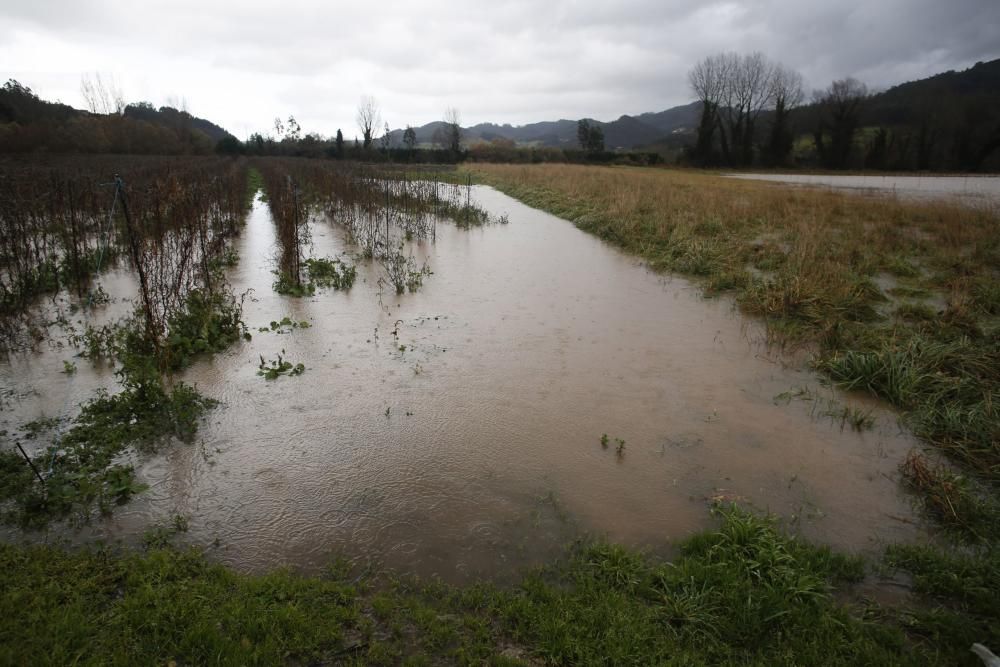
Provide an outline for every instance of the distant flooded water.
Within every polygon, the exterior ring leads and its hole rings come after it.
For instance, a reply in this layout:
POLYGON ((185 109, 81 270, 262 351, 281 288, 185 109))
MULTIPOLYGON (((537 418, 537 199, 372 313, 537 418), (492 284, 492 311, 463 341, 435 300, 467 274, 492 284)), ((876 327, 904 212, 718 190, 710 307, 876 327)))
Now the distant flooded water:
POLYGON ((1000 206, 1000 177, 971 175, 955 176, 906 176, 874 174, 870 175, 815 175, 793 174, 726 174, 733 178, 778 182, 799 185, 855 190, 872 194, 886 194, 913 199, 951 199, 974 205, 1000 206))
MULTIPOLYGON (((184 540, 206 547, 212 557, 242 569, 259 571, 283 564, 316 571, 337 554, 452 581, 505 576, 560 551, 566 541, 584 532, 657 549, 711 524, 711 501, 738 501, 780 514, 807 537, 857 551, 914 536, 913 514, 896 481, 896 466, 915 441, 899 429, 893 415, 875 408, 876 428, 859 434, 829 414, 825 402, 788 397, 801 389, 852 406, 870 407, 861 398, 834 394, 799 365, 789 367, 759 344, 762 328, 739 317, 728 300, 704 300, 696 287, 679 278, 664 278, 567 222, 479 186, 472 197, 494 214, 508 213, 510 223, 464 231, 439 222, 435 241, 412 241, 412 253, 434 271, 415 294, 378 293, 379 267, 360 261, 354 289, 297 299, 273 293, 274 227, 265 203, 257 202, 237 246, 242 260, 229 276, 237 293, 252 287, 244 314, 254 339, 194 365, 181 377, 223 404, 211 412, 194 445, 172 445, 161 455, 138 459, 137 471, 150 490, 73 537, 136 540, 149 525, 180 513, 190 518, 184 540), (307 367, 305 375, 266 381, 256 373, 261 359, 278 356, 307 367), (311 324, 285 333, 257 332, 284 317, 311 324)), ((0 365, 5 428, 75 405, 115 379, 80 359, 74 380, 59 371, 72 350, 47 348, 0 365)), ((322 218, 313 224, 313 257, 351 252, 341 228, 322 218)), ((134 294, 126 277, 116 274, 101 280, 111 294, 134 294)))

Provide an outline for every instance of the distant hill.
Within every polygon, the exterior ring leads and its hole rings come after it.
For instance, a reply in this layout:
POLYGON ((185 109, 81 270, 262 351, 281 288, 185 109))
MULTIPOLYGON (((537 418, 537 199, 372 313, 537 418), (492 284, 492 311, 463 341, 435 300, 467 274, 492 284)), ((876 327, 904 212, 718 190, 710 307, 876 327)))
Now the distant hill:
MULTIPOLYGON (((1000 99, 1000 59, 987 62, 979 62, 971 68, 960 72, 950 71, 919 80, 900 84, 874 96, 867 105, 866 120, 871 123, 892 125, 917 122, 926 111, 941 110, 958 102, 972 100, 983 105, 996 104, 1000 99)), ((993 108, 1000 109, 1000 105, 993 108)))
POLYGON ((0 90, 0 152, 105 152, 167 154, 202 154, 212 152, 219 141, 232 136, 225 129, 205 119, 196 117, 185 111, 165 106, 158 109, 147 103, 130 104, 119 114, 95 114, 60 103, 42 100, 30 88, 10 79, 0 90))
MULTIPOLYGON (((965 71, 949 71, 926 78, 900 84, 870 96, 863 104, 860 119, 864 130, 857 139, 852 158, 854 167, 905 169, 1000 170, 1000 59, 978 63, 965 71)), ((809 136, 819 124, 822 107, 814 102, 795 111, 794 124, 800 134, 809 136)))
POLYGON ((206 119, 193 116, 187 112, 166 106, 156 109, 149 103, 129 104, 124 111, 125 116, 171 128, 187 127, 191 129, 201 131, 212 140, 213 144, 224 138, 232 136, 227 130, 206 119))
MULTIPOLYGON (((623 115, 615 121, 605 122, 588 119, 602 128, 607 149, 630 149, 669 140, 670 135, 692 131, 697 124, 701 109, 700 101, 654 113, 645 113, 638 116, 623 115)), ((462 129, 465 143, 489 142, 498 139, 506 139, 521 145, 566 148, 577 148, 577 120, 562 119, 555 121, 545 121, 518 126, 483 123, 462 129)), ((443 129, 444 123, 437 121, 415 128, 418 144, 432 144, 435 140, 435 133, 443 129)), ((402 130, 394 130, 390 134, 392 146, 402 146, 402 130)))
MULTIPOLYGON (((950 71, 896 86, 868 97, 864 104, 848 167, 854 168, 1000 170, 1000 59, 979 63, 963 72, 950 71)), ((41 99, 28 88, 11 79, 0 90, 0 152, 52 151, 61 152, 207 153, 213 151, 222 139, 232 139, 238 151, 242 147, 228 131, 213 122, 170 107, 156 108, 147 103, 129 104, 120 115, 100 115, 41 99)), ((621 116, 613 121, 588 120, 603 130, 606 149, 653 151, 669 158, 677 157, 694 143, 703 106, 698 101, 660 111, 621 116)), ((577 132, 578 120, 562 119, 519 125, 483 123, 462 129, 466 145, 503 140, 524 147, 578 149, 577 132)), ((812 102, 792 111, 791 128, 798 136, 794 158, 799 164, 810 165, 822 162, 813 149, 813 135, 821 125, 822 107, 812 102)), ((309 134, 302 142, 268 140, 269 149, 292 155, 329 155, 333 141, 309 134)), ((442 143, 445 123, 437 121, 415 128, 418 145, 427 147, 442 143)), ((756 124, 757 144, 762 143, 772 123, 766 111, 756 124)), ((390 147, 403 147, 403 129, 390 132, 390 147)))
MULTIPOLYGON (((964 72, 949 71, 923 79, 901 84, 870 96, 863 106, 861 125, 868 129, 859 133, 852 167, 909 169, 996 169, 1000 144, 1000 60, 979 63, 964 72), (878 164, 870 158, 871 149, 866 143, 877 128, 882 128, 886 145, 878 164)), ((661 111, 622 116, 611 122, 589 121, 601 127, 609 150, 645 150, 675 157, 694 142, 702 108, 698 101, 661 111)), ((463 139, 469 145, 501 139, 512 141, 517 145, 568 148, 577 148, 577 120, 560 119, 517 126, 483 123, 463 129, 463 139)), ((811 145, 811 136, 820 123, 821 107, 816 104, 807 104, 793 111, 792 122, 803 146, 811 145)), ((431 145, 444 123, 435 122, 415 128, 418 144, 431 145)), ((757 124, 757 132, 765 133, 771 125, 770 113, 765 112, 757 124)), ((402 129, 391 132, 391 145, 402 146, 402 129)), ((810 164, 817 160, 815 155, 799 155, 800 162, 810 164)))

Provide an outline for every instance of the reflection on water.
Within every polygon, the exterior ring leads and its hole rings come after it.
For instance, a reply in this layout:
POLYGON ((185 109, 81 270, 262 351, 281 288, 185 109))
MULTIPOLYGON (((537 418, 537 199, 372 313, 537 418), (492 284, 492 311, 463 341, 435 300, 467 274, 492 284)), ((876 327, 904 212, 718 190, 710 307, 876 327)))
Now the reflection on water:
MULTIPOLYGON (((882 411, 874 431, 858 434, 823 416, 808 401, 774 401, 781 392, 818 384, 813 373, 784 364, 758 344, 760 328, 742 321, 726 300, 705 300, 684 279, 665 279, 564 221, 527 207, 488 188, 473 188, 475 198, 494 213, 509 213, 510 224, 465 231, 439 224, 436 243, 416 241, 410 247, 434 272, 416 294, 379 294, 377 266, 360 262, 354 289, 295 300, 271 291, 275 232, 265 205, 258 202, 237 245, 242 260, 229 276, 236 291, 251 289, 244 316, 255 338, 190 368, 182 378, 223 403, 204 424, 197 442, 139 462, 139 473, 151 490, 75 537, 136 538, 149 524, 179 513, 189 517, 188 541, 208 547, 216 559, 247 570, 264 570, 283 563, 314 571, 334 554, 373 559, 393 568, 452 580, 505 575, 548 556, 581 531, 656 549, 710 524, 711 498, 740 500, 785 516, 807 536, 855 551, 912 535, 911 512, 895 481, 897 463, 914 442, 882 411), (266 381, 256 374, 259 358, 279 355, 308 367, 304 376, 266 381), (312 324, 284 334, 256 331, 285 316, 312 324), (621 457, 616 453, 615 438, 626 441, 621 457)), ((0 384, 18 392, 3 418, 12 424, 59 412, 66 401, 67 376, 59 372, 69 351, 49 349, 0 367, 0 384)), ((313 256, 351 252, 339 227, 321 219, 313 224, 313 256)), ((70 400, 74 404, 114 380, 81 360, 70 400)), ((127 281, 116 276, 105 284, 128 294, 127 281)))

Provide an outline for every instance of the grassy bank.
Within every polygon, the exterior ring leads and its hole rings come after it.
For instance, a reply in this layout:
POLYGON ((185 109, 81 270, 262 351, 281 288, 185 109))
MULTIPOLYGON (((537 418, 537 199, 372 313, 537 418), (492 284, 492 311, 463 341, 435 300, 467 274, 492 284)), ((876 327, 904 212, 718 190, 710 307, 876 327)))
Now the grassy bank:
POLYGON ((282 570, 263 576, 244 576, 207 562, 199 553, 165 547, 162 532, 145 553, 117 555, 107 551, 66 552, 54 549, 0 546, 0 613, 0 663, 11 664, 493 664, 649 665, 654 664, 953 664, 964 659, 967 648, 906 637, 903 618, 892 616, 871 603, 838 603, 865 571, 860 561, 783 536, 770 522, 733 509, 720 510, 720 527, 686 540, 672 564, 599 542, 573 546, 561 561, 528 574, 516 588, 498 588, 485 583, 458 589, 438 583, 365 575, 354 577, 342 566, 333 565, 325 577, 305 578, 282 570))

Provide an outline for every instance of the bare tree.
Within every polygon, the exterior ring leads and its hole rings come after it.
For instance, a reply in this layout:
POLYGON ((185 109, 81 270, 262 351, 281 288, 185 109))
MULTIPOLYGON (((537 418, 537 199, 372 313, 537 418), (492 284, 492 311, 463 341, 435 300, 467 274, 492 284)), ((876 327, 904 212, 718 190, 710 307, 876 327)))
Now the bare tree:
POLYGON ((722 102, 727 86, 729 56, 724 53, 703 58, 688 74, 688 82, 702 104, 701 118, 699 122, 695 152, 696 161, 704 164, 711 161, 715 133, 719 123, 719 107, 722 102))
POLYGON ((730 164, 750 165, 753 158, 753 142, 756 123, 760 115, 770 104, 773 92, 772 85, 773 66, 759 51, 748 55, 724 54, 725 85, 719 111, 724 123, 722 130, 722 144, 724 156, 730 164))
POLYGON ((366 151, 371 147, 374 137, 374 133, 381 124, 381 116, 380 109, 376 100, 370 96, 366 96, 362 98, 357 110, 357 115, 356 120, 363 137, 363 146, 366 151))
POLYGON ((445 141, 448 149, 456 156, 461 152, 461 142, 462 136, 460 115, 457 109, 453 107, 449 107, 445 112, 444 116, 445 130, 445 141))
POLYGON ((773 107, 773 114, 770 135, 763 151, 765 164, 776 166, 785 162, 792 151, 794 139, 789 118, 791 112, 804 101, 804 89, 802 76, 796 71, 779 64, 773 67, 771 81, 771 96, 773 107))
POLYGON ((93 76, 84 74, 81 79, 81 94, 90 113, 108 115, 114 114, 121 115, 124 111, 126 105, 123 92, 113 75, 108 75, 106 80, 100 73, 95 72, 93 76))
POLYGON ((185 96, 179 96, 175 94, 171 94, 166 97, 165 102, 165 106, 172 108, 183 113, 188 112, 188 108, 186 98, 185 96))
POLYGON ((862 108, 869 95, 867 87, 861 81, 851 78, 834 81, 825 91, 817 91, 814 95, 814 101, 821 110, 820 122, 814 133, 814 141, 821 160, 829 168, 846 168, 849 164, 856 131, 860 123, 860 116, 862 108))
POLYGON ((689 84, 703 106, 694 153, 696 160, 702 163, 714 162, 716 134, 723 161, 731 165, 750 165, 753 161, 759 121, 765 112, 774 110, 776 123, 762 149, 766 160, 784 159, 791 150, 791 138, 787 114, 800 104, 803 96, 801 76, 792 70, 770 61, 760 52, 745 54, 726 52, 704 58, 688 74, 689 84))

